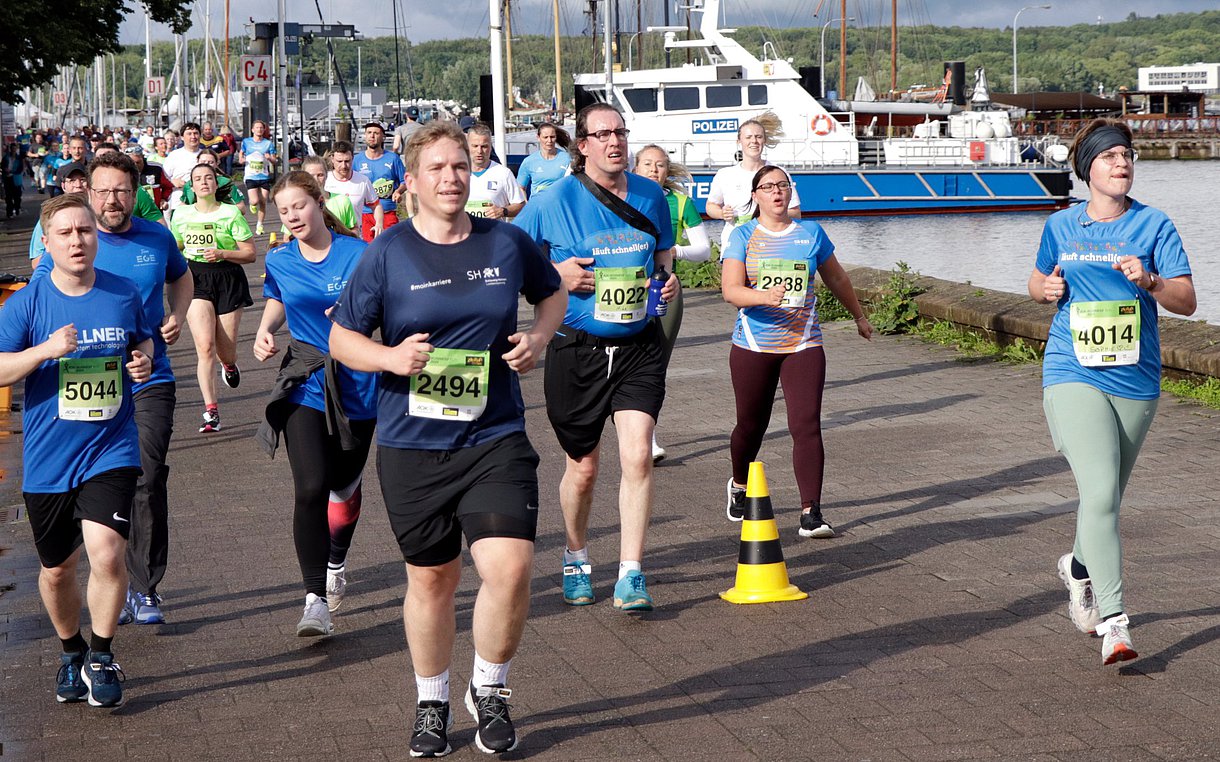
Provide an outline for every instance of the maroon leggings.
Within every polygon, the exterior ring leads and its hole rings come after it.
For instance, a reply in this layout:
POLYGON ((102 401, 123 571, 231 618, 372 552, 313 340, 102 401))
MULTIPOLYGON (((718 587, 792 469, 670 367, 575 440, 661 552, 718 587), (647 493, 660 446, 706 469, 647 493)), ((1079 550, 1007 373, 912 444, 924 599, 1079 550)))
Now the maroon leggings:
POLYGON ((787 354, 755 352, 734 345, 731 349, 729 362, 736 403, 737 422, 731 436, 731 458, 734 482, 746 485, 750 463, 757 457, 770 420, 778 382, 782 383, 787 407, 788 426, 793 440, 793 466, 803 509, 820 503, 825 460, 820 421, 826 364, 823 348, 818 346, 787 354))

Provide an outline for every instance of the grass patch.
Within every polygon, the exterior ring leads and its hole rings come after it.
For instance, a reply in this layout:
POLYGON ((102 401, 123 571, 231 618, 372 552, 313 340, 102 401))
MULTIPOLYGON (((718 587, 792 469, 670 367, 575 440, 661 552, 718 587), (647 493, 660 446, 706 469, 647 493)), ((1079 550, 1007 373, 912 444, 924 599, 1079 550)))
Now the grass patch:
POLYGON ((1011 364, 1021 364, 1041 361, 1042 354, 1038 347, 1018 338, 1010 344, 1001 345, 976 332, 965 329, 949 321, 922 321, 911 329, 910 333, 929 343, 933 343, 952 348, 966 357, 974 359, 992 359, 1011 364))
POLYGON ((1210 408, 1220 409, 1220 378, 1210 377, 1203 381, 1188 379, 1175 379, 1163 378, 1161 384, 1162 391, 1172 394, 1177 397, 1191 400, 1210 408))

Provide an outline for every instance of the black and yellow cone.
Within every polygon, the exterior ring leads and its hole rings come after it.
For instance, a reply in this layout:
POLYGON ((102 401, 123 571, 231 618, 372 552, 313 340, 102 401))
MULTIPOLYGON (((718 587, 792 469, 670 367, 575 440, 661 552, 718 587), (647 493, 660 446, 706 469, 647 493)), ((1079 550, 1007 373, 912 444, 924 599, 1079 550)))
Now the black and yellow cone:
POLYGON ((740 604, 802 600, 809 596, 790 582, 783 557, 777 526, 771 505, 763 463, 756 461, 750 464, 746 493, 746 513, 742 523, 741 540, 735 586, 719 595, 731 603, 740 604))

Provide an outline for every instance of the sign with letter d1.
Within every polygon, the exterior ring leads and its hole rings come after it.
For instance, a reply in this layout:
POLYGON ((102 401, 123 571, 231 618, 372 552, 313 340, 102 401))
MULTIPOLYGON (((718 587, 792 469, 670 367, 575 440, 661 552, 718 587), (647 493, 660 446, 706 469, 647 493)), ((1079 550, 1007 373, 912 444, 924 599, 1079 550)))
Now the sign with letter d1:
POLYGON ((272 74, 271 55, 246 55, 241 57, 239 66, 241 83, 242 87, 269 87, 272 82, 272 74))

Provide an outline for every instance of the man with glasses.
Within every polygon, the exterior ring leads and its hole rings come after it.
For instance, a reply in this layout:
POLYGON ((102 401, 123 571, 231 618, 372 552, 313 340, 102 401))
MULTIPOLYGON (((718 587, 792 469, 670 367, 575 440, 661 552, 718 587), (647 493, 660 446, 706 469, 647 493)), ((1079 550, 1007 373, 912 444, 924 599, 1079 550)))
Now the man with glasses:
MULTIPOLYGON (((172 234, 162 225, 133 216, 140 175, 132 161, 116 151, 104 151, 89 165, 89 200, 99 223, 96 268, 128 279, 137 285, 143 304, 143 318, 153 332, 152 373, 147 380, 133 387, 142 474, 139 478, 131 510, 127 562, 130 588, 120 623, 155 624, 164 623, 157 587, 166 570, 168 551, 167 453, 172 432, 177 390, 166 347, 177 341, 194 291, 193 278, 172 234), (164 312, 166 295, 171 313, 164 312)), ((35 272, 34 279, 51 271, 49 258, 35 272)))
MULTIPOLYGON (((548 347, 544 381, 548 416, 567 457, 560 492, 567 543, 563 558, 564 601, 570 605, 590 605, 594 600, 590 571, 587 530, 600 459, 600 442, 605 421, 611 417, 618 433, 621 474, 619 505, 621 539, 619 572, 612 605, 623 611, 649 611, 654 606, 642 572, 642 556, 653 503, 652 433, 664 399, 666 366, 660 333, 644 309, 649 278, 658 267, 672 273, 673 237, 668 205, 658 184, 628 172, 628 130, 619 111, 601 102, 584 108, 577 116, 576 137, 579 155, 572 158, 572 173, 529 202, 515 222, 548 251, 570 294, 565 320, 548 347)), ((671 274, 662 294, 668 300, 676 294, 676 277, 671 274)))

